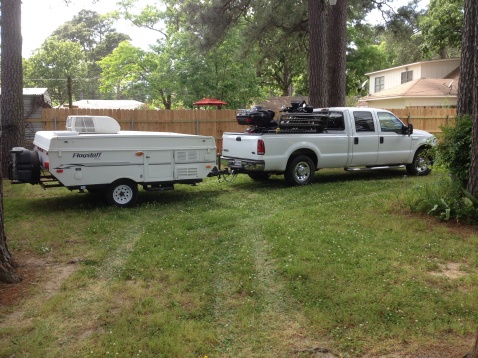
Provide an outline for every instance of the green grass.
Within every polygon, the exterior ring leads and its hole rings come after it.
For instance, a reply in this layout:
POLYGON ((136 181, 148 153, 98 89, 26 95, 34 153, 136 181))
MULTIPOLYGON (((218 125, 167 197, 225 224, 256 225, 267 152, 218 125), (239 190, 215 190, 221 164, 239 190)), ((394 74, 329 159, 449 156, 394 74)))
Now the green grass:
POLYGON ((99 196, 73 193, 61 188, 47 191, 31 186, 11 186, 5 182, 5 220, 9 246, 15 256, 44 264, 27 296, 14 307, 0 307, 0 356, 33 357, 137 356, 152 357, 308 357, 310 348, 325 347, 342 356, 425 353, 435 357, 466 353, 478 324, 478 236, 472 227, 464 232, 407 211, 402 198, 412 192, 414 187, 438 180, 438 176, 410 177, 403 171, 346 173, 339 170, 320 171, 312 186, 288 188, 280 176, 259 184, 242 175, 232 182, 218 183, 217 179, 209 179, 195 187, 177 186, 175 191, 158 193, 140 192, 139 206, 129 209, 109 208, 99 196), (448 263, 459 263, 464 275, 454 279, 432 274, 448 263), (48 292, 43 288, 60 273, 69 269, 72 273, 65 277, 58 289, 48 292), (76 259, 77 265, 65 264, 76 259))

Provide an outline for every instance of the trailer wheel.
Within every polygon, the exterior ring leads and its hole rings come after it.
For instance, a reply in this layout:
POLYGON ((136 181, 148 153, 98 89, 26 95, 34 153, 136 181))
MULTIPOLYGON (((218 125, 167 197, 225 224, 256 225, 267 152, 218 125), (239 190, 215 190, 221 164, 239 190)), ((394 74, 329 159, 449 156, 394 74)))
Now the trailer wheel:
POLYGON ((300 186, 309 184, 313 181, 315 172, 315 166, 312 160, 309 156, 304 155, 300 155, 296 157, 291 159, 287 166, 286 170, 284 174, 286 182, 290 185, 296 186, 300 186))
POLYGON ((106 192, 107 198, 108 203, 115 206, 122 207, 131 207, 136 203, 138 194, 138 189, 137 185, 134 181, 126 179, 122 179, 114 182, 115 183, 110 184, 106 192))

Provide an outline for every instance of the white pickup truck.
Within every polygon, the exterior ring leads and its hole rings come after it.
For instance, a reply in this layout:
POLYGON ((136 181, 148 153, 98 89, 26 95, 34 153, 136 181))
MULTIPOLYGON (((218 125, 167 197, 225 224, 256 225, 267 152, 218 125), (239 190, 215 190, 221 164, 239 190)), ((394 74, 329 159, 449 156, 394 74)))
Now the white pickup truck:
MULTIPOLYGON (((287 183, 291 185, 305 185, 312 182, 316 170, 323 168, 343 168, 351 170, 404 166, 411 175, 427 175, 431 170, 432 159, 426 149, 434 145, 436 140, 432 134, 421 130, 414 130, 411 124, 406 125, 391 112, 379 109, 342 107, 338 108, 317 109, 299 110, 295 104, 291 110, 281 115, 276 126, 270 125, 270 118, 264 120, 257 116, 257 112, 240 112, 237 119, 240 124, 256 124, 243 133, 224 132, 221 165, 230 169, 232 173, 245 173, 255 180, 265 180, 272 174, 284 174, 287 183), (268 123, 262 127, 261 123, 268 123)), ((263 110, 262 116, 267 118, 267 113, 263 110)))

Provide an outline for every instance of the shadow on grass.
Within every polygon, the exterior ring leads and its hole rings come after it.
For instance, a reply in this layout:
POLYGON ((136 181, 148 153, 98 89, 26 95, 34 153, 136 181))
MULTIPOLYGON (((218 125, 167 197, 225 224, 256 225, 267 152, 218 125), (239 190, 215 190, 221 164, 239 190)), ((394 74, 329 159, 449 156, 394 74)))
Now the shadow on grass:
MULTIPOLYGON (((147 206, 166 207, 177 204, 182 204, 193 201, 213 200, 221 205, 220 197, 225 193, 243 191, 251 193, 258 192, 265 193, 280 190, 294 190, 294 188, 287 185, 282 175, 274 175, 266 181, 254 181, 245 175, 240 175, 234 180, 231 176, 227 181, 215 182, 210 178, 206 183, 201 183, 197 186, 181 185, 176 185, 176 189, 171 191, 151 192, 140 190, 136 206, 126 209, 114 207, 107 204, 104 194, 100 193, 80 193, 76 191, 68 192, 65 188, 65 195, 50 196, 33 198, 24 201, 24 210, 39 212, 69 212, 107 210, 115 211, 122 210, 137 210, 147 206)), ((361 181, 380 181, 405 178, 408 174, 402 169, 393 169, 362 171, 351 171, 347 172, 338 169, 332 170, 318 170, 312 184, 304 188, 320 185, 361 181)))

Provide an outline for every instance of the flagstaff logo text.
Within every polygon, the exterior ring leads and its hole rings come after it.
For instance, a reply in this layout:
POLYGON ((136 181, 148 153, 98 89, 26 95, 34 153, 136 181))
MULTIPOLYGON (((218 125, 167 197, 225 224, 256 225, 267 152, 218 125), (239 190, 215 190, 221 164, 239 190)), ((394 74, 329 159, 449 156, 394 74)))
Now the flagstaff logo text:
POLYGON ((101 152, 97 152, 95 153, 73 153, 73 158, 100 158, 101 154, 102 154, 101 152))

